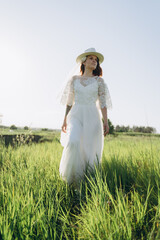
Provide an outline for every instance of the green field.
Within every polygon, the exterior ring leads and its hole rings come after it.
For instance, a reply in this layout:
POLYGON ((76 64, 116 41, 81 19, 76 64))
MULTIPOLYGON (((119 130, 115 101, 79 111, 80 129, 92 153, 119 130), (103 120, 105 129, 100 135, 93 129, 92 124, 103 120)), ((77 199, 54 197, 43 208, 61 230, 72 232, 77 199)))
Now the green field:
POLYGON ((5 147, 0 144, 0 239, 39 239, 84 239, 88 240, 93 239, 101 240, 105 239, 109 240, 116 239, 122 240, 133 239, 160 239, 160 138, 156 137, 138 136, 133 137, 120 135, 116 137, 110 136, 105 137, 102 165, 98 167, 95 172, 88 173, 82 183, 79 190, 64 183, 59 176, 59 165, 63 149, 57 138, 51 142, 35 143, 28 145, 24 145, 17 147, 5 147))

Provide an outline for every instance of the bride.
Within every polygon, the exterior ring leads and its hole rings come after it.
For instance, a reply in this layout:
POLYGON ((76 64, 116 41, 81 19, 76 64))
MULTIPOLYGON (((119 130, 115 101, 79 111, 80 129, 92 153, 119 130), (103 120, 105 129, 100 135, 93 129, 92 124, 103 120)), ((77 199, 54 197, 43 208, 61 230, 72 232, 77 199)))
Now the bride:
POLYGON ((107 109, 112 107, 110 95, 107 86, 102 77, 102 69, 100 66, 104 59, 103 55, 93 48, 88 49, 77 57, 76 62, 81 64, 80 67, 80 74, 72 76, 66 85, 61 98, 61 103, 66 105, 65 115, 61 131, 61 143, 64 148, 63 151, 60 163, 59 171, 62 178, 70 184, 75 182, 79 182, 83 177, 87 169, 93 169, 95 165, 101 162, 104 143, 104 137, 109 131, 107 112, 107 109), (102 115, 103 117, 103 123, 102 120, 102 115))

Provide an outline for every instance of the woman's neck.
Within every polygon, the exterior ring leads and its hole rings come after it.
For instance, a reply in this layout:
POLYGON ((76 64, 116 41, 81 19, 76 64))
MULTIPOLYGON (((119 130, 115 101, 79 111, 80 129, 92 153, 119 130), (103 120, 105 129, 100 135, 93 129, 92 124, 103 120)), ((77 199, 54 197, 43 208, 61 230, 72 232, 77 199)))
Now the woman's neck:
POLYGON ((85 69, 83 76, 89 77, 93 76, 93 70, 89 69, 85 69))

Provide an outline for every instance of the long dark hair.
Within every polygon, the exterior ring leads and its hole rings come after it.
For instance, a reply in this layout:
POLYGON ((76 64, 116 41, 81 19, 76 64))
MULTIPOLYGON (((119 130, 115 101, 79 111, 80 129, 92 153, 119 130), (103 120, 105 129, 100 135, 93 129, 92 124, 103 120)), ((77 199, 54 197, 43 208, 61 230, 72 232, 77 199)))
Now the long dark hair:
MULTIPOLYGON (((102 76, 102 68, 101 68, 99 63, 99 59, 97 56, 97 66, 95 70, 93 70, 93 75, 96 76, 102 76)), ((85 65, 82 63, 80 67, 81 76, 82 74, 83 76, 85 69, 85 65)), ((85 56, 87 57, 90 55, 85 56)))

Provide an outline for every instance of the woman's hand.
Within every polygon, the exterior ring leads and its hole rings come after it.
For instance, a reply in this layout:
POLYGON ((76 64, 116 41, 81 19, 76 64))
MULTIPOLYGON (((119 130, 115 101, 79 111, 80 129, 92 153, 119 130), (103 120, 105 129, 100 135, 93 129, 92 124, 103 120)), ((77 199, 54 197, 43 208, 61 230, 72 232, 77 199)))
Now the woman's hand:
POLYGON ((62 128, 62 130, 65 134, 67 131, 66 132, 67 129, 67 124, 66 119, 65 119, 61 128, 62 128))
POLYGON ((70 106, 71 105, 66 105, 66 110, 63 124, 61 128, 64 133, 68 132, 66 131, 67 129, 67 116, 72 107, 72 105, 70 106))
POLYGON ((108 120, 106 122, 105 120, 103 124, 104 132, 104 136, 105 136, 109 133, 109 129, 108 120))

